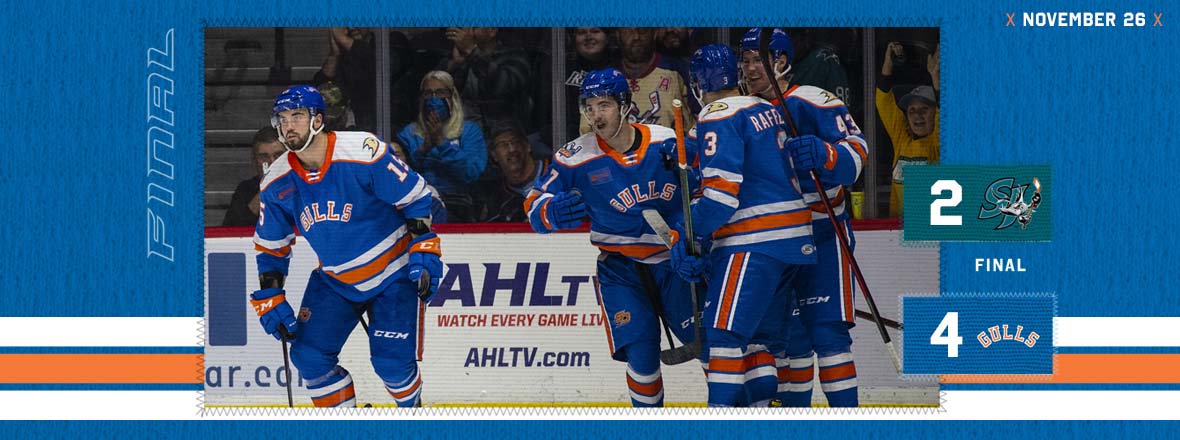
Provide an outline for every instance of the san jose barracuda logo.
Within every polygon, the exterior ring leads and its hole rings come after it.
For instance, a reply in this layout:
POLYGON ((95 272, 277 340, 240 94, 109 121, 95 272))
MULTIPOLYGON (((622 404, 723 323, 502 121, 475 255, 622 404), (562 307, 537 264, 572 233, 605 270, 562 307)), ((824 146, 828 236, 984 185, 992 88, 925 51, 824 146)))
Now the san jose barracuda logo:
POLYGON ((1019 222, 1022 230, 1026 229, 1031 220, 1032 215, 1041 202, 1041 186, 1039 180, 1034 177, 1031 185, 1036 190, 1027 202, 1025 196, 1030 184, 1017 185, 1014 178, 1009 177, 996 180, 990 184, 985 192, 983 205, 981 203, 978 219, 985 220, 1000 217, 1000 223, 993 230, 1005 229, 1019 222))

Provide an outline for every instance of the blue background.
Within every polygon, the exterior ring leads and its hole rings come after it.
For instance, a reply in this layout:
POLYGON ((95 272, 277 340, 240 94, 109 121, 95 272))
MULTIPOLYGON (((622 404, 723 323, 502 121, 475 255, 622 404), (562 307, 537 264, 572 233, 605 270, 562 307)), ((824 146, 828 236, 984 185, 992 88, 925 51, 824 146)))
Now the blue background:
MULTIPOLYGON (((5 213, 0 233, 0 313, 9 316, 199 316, 203 314, 202 88, 200 77, 203 26, 419 26, 453 24, 512 26, 598 25, 793 26, 938 26, 942 28, 941 107, 942 159, 944 164, 1051 164, 1055 179, 1053 242, 1024 244, 943 243, 941 285, 944 291, 1032 291, 1057 293, 1059 316, 1171 316, 1180 313, 1180 296, 1173 293, 1178 242, 1175 173, 1180 69, 1176 69, 1178 8, 1174 2, 998 1, 968 5, 943 1, 908 1, 898 5, 871 0, 830 1, 813 4, 740 0, 710 3, 678 1, 483 1, 477 9, 461 1, 397 2, 286 1, 255 4, 222 0, 182 4, 138 1, 117 4, 19 1, 7 3, 0 17, 0 63, 4 72, 0 95, 0 116, 6 136, 0 168, 0 205, 5 213), (176 253, 173 263, 146 256, 147 49, 163 47, 167 30, 175 28, 175 125, 176 205, 161 213, 176 253), (1006 13, 1020 12, 1105 10, 1146 12, 1146 28, 1005 28, 1006 13), (1028 272, 1014 276, 973 272, 974 257, 1022 257, 1028 272), (1163 27, 1151 27, 1153 12, 1162 12, 1163 27)), ((432 424, 413 427, 439 434, 432 424)), ((1062 432, 1042 425, 1041 433, 1062 432)))
MULTIPOLYGON (((905 374, 1053 374, 1053 332, 1054 300, 1050 295, 964 295, 933 297, 903 297, 902 309, 905 326, 903 350, 905 374), (955 358, 948 357, 948 345, 931 344, 930 339, 948 312, 957 312, 957 335, 963 339, 955 358), (977 337, 980 332, 987 332, 990 326, 1010 325, 1006 333, 1014 337, 1018 334, 1017 325, 1023 326, 1020 336, 1026 339, 1035 332, 1039 337, 1031 348, 1016 340, 993 340, 988 347, 983 347, 977 337)), ((938 336, 949 336, 945 330, 938 336)))

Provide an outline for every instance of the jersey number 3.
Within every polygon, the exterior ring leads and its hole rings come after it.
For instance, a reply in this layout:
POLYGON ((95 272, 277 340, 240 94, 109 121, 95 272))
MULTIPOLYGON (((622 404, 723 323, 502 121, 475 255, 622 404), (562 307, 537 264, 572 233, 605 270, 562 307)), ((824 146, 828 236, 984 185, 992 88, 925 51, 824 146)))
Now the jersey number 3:
POLYGON ((707 156, 713 156, 716 152, 717 142, 718 138, 716 133, 712 131, 706 132, 703 138, 706 143, 706 147, 703 153, 707 156))

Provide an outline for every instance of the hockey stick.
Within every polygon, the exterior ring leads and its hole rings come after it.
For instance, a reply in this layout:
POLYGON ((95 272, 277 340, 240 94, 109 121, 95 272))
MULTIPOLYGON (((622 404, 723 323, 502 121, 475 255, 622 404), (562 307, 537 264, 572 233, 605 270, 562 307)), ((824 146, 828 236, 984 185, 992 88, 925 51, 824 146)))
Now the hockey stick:
MULTIPOLYGON (((689 361, 699 356, 701 349, 701 330, 698 317, 695 283, 690 283, 690 294, 692 295, 693 317, 695 323, 695 340, 679 347, 673 346, 667 350, 662 350, 660 354, 661 362, 667 365, 678 365, 689 361)), ((673 244, 671 231, 665 220, 654 209, 648 209, 641 212, 645 220, 652 228, 665 246, 671 248, 673 244)), ((665 320, 662 319, 670 345, 673 345, 673 338, 665 320)), ((660 309, 659 313, 663 317, 660 309)))
MULTIPOLYGON (((810 176, 825 208, 829 219, 833 227, 833 232, 837 237, 843 254, 847 256, 854 275, 866 300, 878 329, 889 352, 895 368, 898 373, 902 372, 900 358, 890 336, 885 328, 881 315, 869 290, 862 273, 851 249, 848 237, 836 218, 833 206, 815 170, 810 170, 810 176)), ((774 75, 770 60, 769 44, 773 30, 772 28, 761 28, 759 35, 759 52, 764 70, 764 74, 770 76, 769 81, 773 88, 778 103, 777 107, 782 113, 791 131, 792 137, 798 137, 798 130, 786 105, 784 97, 777 79, 774 75)), ((794 174, 793 162, 789 162, 791 166, 794 174)))
POLYGON ((293 401, 292 376, 290 364, 290 359, 287 344, 288 340, 291 338, 285 327, 281 325, 278 328, 280 335, 280 341, 282 346, 284 365, 286 380, 286 386, 289 408, 293 408, 293 401))
MULTIPOLYGON (((645 294, 652 305, 660 322, 670 346, 669 351, 676 349, 674 340, 668 324, 667 318, 664 313, 663 303, 660 297, 660 291, 653 278, 650 269, 643 264, 637 261, 633 263, 640 278, 641 284, 645 294)), ((646 219, 647 209, 644 211, 646 219)))
MULTIPOLYGON (((898 330, 904 330, 904 325, 901 323, 884 317, 880 317, 882 322, 886 327, 892 328, 898 330)), ((876 322, 872 314, 868 312, 863 311, 859 309, 855 309, 855 317, 867 320, 871 322, 876 322)))

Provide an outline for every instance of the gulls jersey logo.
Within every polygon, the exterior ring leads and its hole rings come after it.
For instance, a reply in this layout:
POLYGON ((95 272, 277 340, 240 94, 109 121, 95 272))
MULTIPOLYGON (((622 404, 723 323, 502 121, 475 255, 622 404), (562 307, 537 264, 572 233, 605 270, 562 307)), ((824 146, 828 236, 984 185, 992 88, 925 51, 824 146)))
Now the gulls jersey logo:
POLYGON ((996 218, 1000 218, 1000 222, 993 230, 999 230, 1008 228, 1019 222, 1022 230, 1026 229, 1041 202, 1041 186, 1039 180, 1034 177, 1031 184, 1015 184, 1015 178, 1008 177, 996 180, 990 184, 984 195, 984 202, 980 207, 978 219, 985 220, 996 218), (1028 190, 1031 185, 1036 192, 1029 194, 1028 190))

